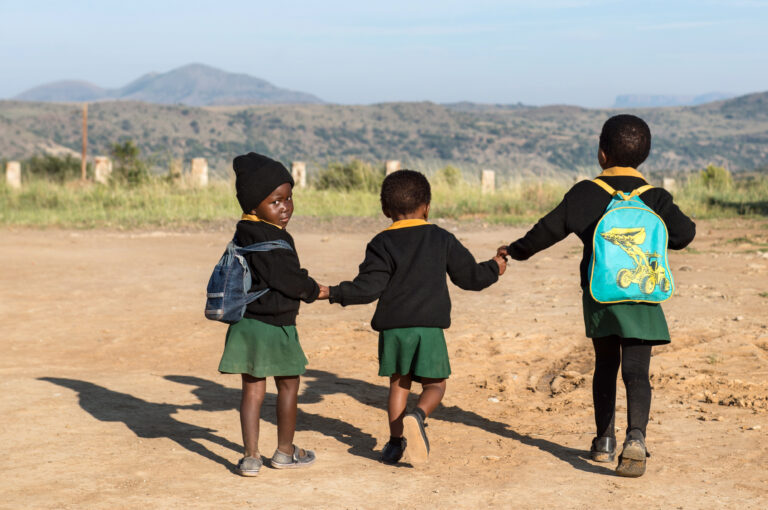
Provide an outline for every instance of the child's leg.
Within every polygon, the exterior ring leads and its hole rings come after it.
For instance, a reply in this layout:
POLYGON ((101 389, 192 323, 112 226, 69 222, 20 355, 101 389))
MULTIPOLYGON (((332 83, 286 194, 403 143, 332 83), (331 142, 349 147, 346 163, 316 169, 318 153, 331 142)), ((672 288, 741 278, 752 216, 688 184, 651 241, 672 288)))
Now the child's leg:
POLYGON ((245 453, 245 457, 259 457, 258 445, 259 433, 260 411, 265 395, 266 382, 264 378, 256 378, 248 374, 242 374, 242 391, 240 413, 241 424, 245 453))
POLYGON ((293 441, 296 427, 297 405, 297 399, 300 380, 300 376, 276 376, 275 381, 278 393, 277 402, 278 450, 289 455, 293 455, 293 441))
POLYGON ((390 433, 391 437, 399 438, 403 436, 403 420, 411 387, 412 381, 410 374, 393 374, 390 378, 390 384, 388 402, 388 414, 390 433))
POLYGON ((628 433, 632 430, 640 430, 644 439, 646 435, 646 429, 649 418, 651 397, 652 392, 649 377, 649 369, 652 345, 634 339, 622 339, 622 356, 621 364, 622 378, 626 388, 627 402, 628 433))
POLYGON ((422 378, 422 391, 417 406, 420 409, 424 412, 425 417, 430 415, 440 403, 446 391, 446 379, 438 379, 422 378))
POLYGON ((606 437, 615 438, 615 417, 616 383, 618 371, 621 361, 621 340, 617 337, 612 336, 592 339, 595 353, 595 370, 593 378, 593 401, 595 414, 596 432, 597 437, 606 437))

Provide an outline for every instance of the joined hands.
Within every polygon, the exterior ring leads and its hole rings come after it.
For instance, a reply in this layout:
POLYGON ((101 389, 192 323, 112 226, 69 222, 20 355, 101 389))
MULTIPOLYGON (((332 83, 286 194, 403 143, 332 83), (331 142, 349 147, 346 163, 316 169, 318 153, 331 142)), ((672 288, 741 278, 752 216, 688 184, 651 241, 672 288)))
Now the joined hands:
POLYGON ((502 246, 497 249, 497 254, 493 258, 494 261, 496 261, 499 267, 499 276, 503 275, 506 269, 507 263, 507 257, 508 255, 506 246, 502 246))

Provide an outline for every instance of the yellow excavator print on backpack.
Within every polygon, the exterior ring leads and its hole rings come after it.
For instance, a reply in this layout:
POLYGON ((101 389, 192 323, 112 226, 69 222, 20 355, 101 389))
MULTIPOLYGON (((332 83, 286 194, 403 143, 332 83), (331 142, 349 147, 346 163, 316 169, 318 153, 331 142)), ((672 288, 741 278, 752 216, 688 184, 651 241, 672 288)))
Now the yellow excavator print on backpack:
POLYGON ((666 275, 663 265, 658 263, 660 255, 656 253, 644 252, 640 246, 645 240, 646 232, 644 227, 637 227, 623 228, 615 227, 608 231, 600 233, 603 238, 620 248, 631 257, 635 264, 634 268, 622 268, 617 272, 616 281, 619 287, 626 288, 632 283, 636 283, 644 294, 651 294, 657 284, 663 292, 668 292, 670 288, 670 282, 666 275))

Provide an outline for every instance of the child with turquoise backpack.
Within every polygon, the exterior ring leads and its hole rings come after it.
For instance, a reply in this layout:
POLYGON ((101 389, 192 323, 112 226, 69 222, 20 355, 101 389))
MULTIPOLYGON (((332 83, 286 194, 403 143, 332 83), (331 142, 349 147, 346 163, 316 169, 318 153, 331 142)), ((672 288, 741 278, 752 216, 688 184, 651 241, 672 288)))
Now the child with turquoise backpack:
POLYGON ((648 453, 645 441, 651 398, 649 371, 652 346, 671 342, 661 303, 672 295, 674 285, 667 259, 667 248, 679 250, 687 246, 695 237, 695 225, 674 203, 671 194, 664 189, 651 186, 637 169, 650 154, 651 134, 648 125, 639 117, 624 114, 612 117, 605 122, 600 135, 598 161, 603 171, 595 180, 578 182, 566 193, 561 203, 521 238, 507 246, 500 247, 497 253, 523 261, 575 232, 584 245, 580 268, 583 308, 586 336, 592 339, 595 355, 593 390, 596 431, 590 450, 591 458, 598 462, 612 462, 616 456, 615 411, 617 373, 620 366, 627 395, 627 431, 616 471, 621 476, 636 477, 644 475, 648 453))

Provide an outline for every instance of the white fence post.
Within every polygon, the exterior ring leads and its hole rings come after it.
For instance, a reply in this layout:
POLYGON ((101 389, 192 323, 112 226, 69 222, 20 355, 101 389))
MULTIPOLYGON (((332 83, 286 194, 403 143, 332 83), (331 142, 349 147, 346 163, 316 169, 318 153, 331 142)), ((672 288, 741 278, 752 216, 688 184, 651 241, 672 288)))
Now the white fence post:
POLYGON ((306 163, 301 161, 293 161, 292 166, 291 172, 294 180, 295 185, 299 188, 306 188, 306 163))
POLYGON ((495 189, 495 172, 492 170, 482 170, 482 179, 481 188, 483 194, 494 193, 495 189))
POLYGON ((16 161, 10 161, 6 163, 6 167, 5 171, 6 175, 6 182, 9 187, 13 189, 21 189, 21 167, 20 162, 16 161))
POLYGON ((190 171, 191 185, 194 187, 206 187, 208 184, 208 166, 206 158, 193 158, 191 164, 191 173, 190 171))
POLYGON ((94 158, 94 181, 103 184, 107 184, 111 176, 113 169, 112 161, 108 157, 102 156, 98 156, 94 158))
POLYGON ((670 178, 664 177, 662 180, 662 187, 668 191, 674 191, 676 188, 676 182, 674 178, 670 178))
POLYGON ((386 171, 386 175, 390 175, 392 173, 400 170, 401 169, 401 165, 399 160, 387 160, 385 163, 386 171))

